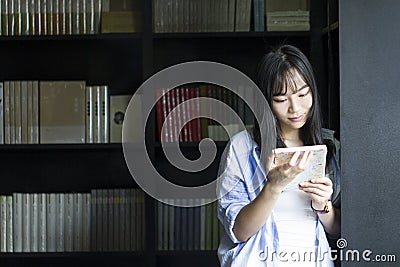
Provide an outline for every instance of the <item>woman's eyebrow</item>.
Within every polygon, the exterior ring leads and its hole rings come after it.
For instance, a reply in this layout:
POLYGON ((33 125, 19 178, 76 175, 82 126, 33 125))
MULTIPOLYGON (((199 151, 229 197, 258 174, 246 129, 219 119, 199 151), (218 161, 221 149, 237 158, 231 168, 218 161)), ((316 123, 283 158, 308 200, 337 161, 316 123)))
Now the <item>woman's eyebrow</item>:
POLYGON ((295 93, 296 93, 302 90, 303 89, 307 88, 309 86, 306 84, 302 86, 295 91, 295 93))

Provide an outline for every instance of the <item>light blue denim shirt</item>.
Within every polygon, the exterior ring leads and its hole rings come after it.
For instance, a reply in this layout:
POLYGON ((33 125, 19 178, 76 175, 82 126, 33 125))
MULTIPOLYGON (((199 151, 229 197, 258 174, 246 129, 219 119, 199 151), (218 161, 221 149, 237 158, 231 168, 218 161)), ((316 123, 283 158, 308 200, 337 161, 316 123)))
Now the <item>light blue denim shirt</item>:
MULTIPOLYGON (((236 217, 241 209, 256 198, 267 181, 264 168, 260 162, 260 153, 257 145, 247 131, 243 131, 233 136, 228 144, 222 156, 219 171, 219 180, 217 192, 219 198, 218 203, 218 217, 224 226, 225 231, 222 235, 220 244, 218 250, 218 255, 221 266, 279 266, 279 260, 275 253, 279 251, 279 234, 274 219, 274 212, 272 212, 266 222, 256 234, 251 237, 248 241, 244 242, 239 241, 235 236, 233 232, 233 227, 236 217)), ((316 234, 317 258, 315 266, 322 267, 332 267, 333 263, 329 255, 329 247, 323 226, 319 220, 317 220, 316 227, 316 234)))

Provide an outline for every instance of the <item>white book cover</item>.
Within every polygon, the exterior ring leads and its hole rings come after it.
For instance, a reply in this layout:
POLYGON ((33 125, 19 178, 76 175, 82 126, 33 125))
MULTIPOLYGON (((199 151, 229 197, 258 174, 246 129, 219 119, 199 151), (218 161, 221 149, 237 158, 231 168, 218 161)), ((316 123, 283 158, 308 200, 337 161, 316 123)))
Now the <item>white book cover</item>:
POLYGON ((93 130, 94 122, 94 87, 92 86, 86 86, 86 96, 85 100, 86 104, 86 123, 85 121, 86 127, 86 143, 93 143, 94 139, 94 128, 93 130))
POLYGON ((64 252, 65 250, 65 236, 64 232, 65 228, 64 224, 65 220, 64 221, 65 207, 65 194, 61 193, 57 193, 56 196, 56 251, 59 252, 64 252))
POLYGON ((46 230, 47 248, 47 252, 56 252, 57 243, 56 232, 56 224, 57 220, 56 215, 56 208, 57 204, 56 195, 55 193, 49 193, 51 194, 47 194, 46 199, 47 197, 46 205, 47 215, 46 226, 47 226, 46 230))
POLYGON ((22 194, 22 201, 23 199, 22 208, 22 252, 31 252, 30 250, 30 246, 31 242, 30 240, 31 236, 30 232, 31 230, 31 226, 30 222, 31 218, 30 217, 31 205, 31 201, 30 194, 22 194))
POLYGON ((27 139, 28 144, 33 144, 33 119, 33 82, 28 80, 27 85, 27 130, 27 139))
POLYGON ((6 244, 7 238, 7 231, 6 233, 7 227, 7 198, 5 195, 1 195, 0 198, 0 235, 1 233, 0 240, 0 252, 7 252, 7 242, 6 244))
POLYGON ((83 217, 82 212, 83 201, 82 197, 82 193, 77 193, 75 194, 74 195, 74 215, 73 238, 73 250, 77 252, 82 251, 82 222, 83 217))
POLYGON ((304 171, 300 174, 291 182, 285 187, 285 190, 298 190, 298 184, 305 180, 310 180, 314 178, 320 178, 325 176, 325 171, 327 148, 325 145, 316 145, 312 146, 306 146, 283 148, 276 148, 273 152, 274 157, 271 168, 275 166, 279 166, 284 164, 289 163, 295 152, 300 152, 299 161, 306 150, 312 152, 312 156, 311 160, 304 171))
POLYGON ((34 144, 38 144, 39 142, 39 82, 37 81, 33 81, 32 86, 32 110, 33 108, 32 117, 33 137, 33 142, 34 144))
POLYGON ((22 252, 22 212, 23 200, 22 193, 13 193, 13 221, 12 219, 13 225, 13 251, 16 252, 22 252))
POLYGON ((21 115, 22 111, 21 100, 21 81, 14 81, 14 108, 15 136, 15 143, 17 144, 21 144, 22 142, 22 128, 21 115))
POLYGON ((101 121, 101 142, 99 143, 109 143, 109 88, 107 85, 103 85, 100 87, 101 97, 101 113, 100 111, 101 118, 100 123, 101 121))
POLYGON ((3 103, 4 125, 4 143, 7 144, 11 144, 11 134, 10 115, 10 81, 4 81, 3 92, 3 99, 4 105, 3 103))
POLYGON ((7 205, 7 211, 6 209, 7 214, 6 223, 7 223, 6 230, 6 240, 7 252, 12 252, 14 251, 14 247, 13 240, 14 242, 13 234, 14 230, 13 229, 13 196, 8 196, 6 197, 7 205))
POLYGON ((94 143, 100 143, 101 141, 101 118, 100 114, 101 110, 101 91, 100 86, 94 86, 94 94, 95 98, 94 105, 94 143))
POLYGON ((28 142, 28 82, 26 81, 21 81, 21 143, 23 144, 27 144, 28 142))
POLYGON ((38 252, 39 244, 39 194, 35 193, 31 193, 33 194, 30 194, 31 201, 30 214, 30 227, 31 225, 30 234, 30 251, 33 252, 38 252))
POLYGON ((38 251, 41 252, 47 252, 47 237, 46 239, 47 233, 47 196, 45 193, 41 193, 38 197, 39 197, 38 202, 39 202, 38 211, 38 251))

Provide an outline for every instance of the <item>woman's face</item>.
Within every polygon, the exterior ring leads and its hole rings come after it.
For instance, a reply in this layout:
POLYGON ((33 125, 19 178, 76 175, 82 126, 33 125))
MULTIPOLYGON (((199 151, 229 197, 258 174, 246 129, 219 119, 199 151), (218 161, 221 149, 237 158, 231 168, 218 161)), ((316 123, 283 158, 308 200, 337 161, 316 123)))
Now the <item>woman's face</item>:
POLYGON ((313 102, 313 98, 311 89, 302 78, 296 70, 293 71, 292 84, 287 87, 286 94, 282 95, 277 95, 273 96, 272 101, 272 110, 276 117, 280 126, 282 133, 292 130, 299 129, 306 123, 313 102))

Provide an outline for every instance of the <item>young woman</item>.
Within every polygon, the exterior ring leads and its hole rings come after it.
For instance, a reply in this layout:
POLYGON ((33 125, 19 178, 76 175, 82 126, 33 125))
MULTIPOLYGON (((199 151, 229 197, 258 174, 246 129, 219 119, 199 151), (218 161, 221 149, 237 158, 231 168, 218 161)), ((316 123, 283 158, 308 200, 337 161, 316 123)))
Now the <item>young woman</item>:
POLYGON ((219 192, 219 218, 225 228, 218 251, 221 266, 333 266, 327 236, 338 237, 340 233, 340 211, 337 207, 339 203, 339 176, 338 161, 333 133, 322 129, 319 103, 314 75, 309 61, 299 49, 289 45, 284 45, 264 56, 258 67, 257 82, 267 100, 276 119, 277 147, 287 147, 326 144, 328 148, 326 176, 310 180, 303 173, 312 157, 312 153, 305 153, 301 156, 296 152, 289 163, 270 169, 270 165, 260 161, 260 129, 257 124, 252 133, 245 131, 236 134, 229 143, 221 159, 219 192), (256 168, 262 164, 262 168, 256 168))

